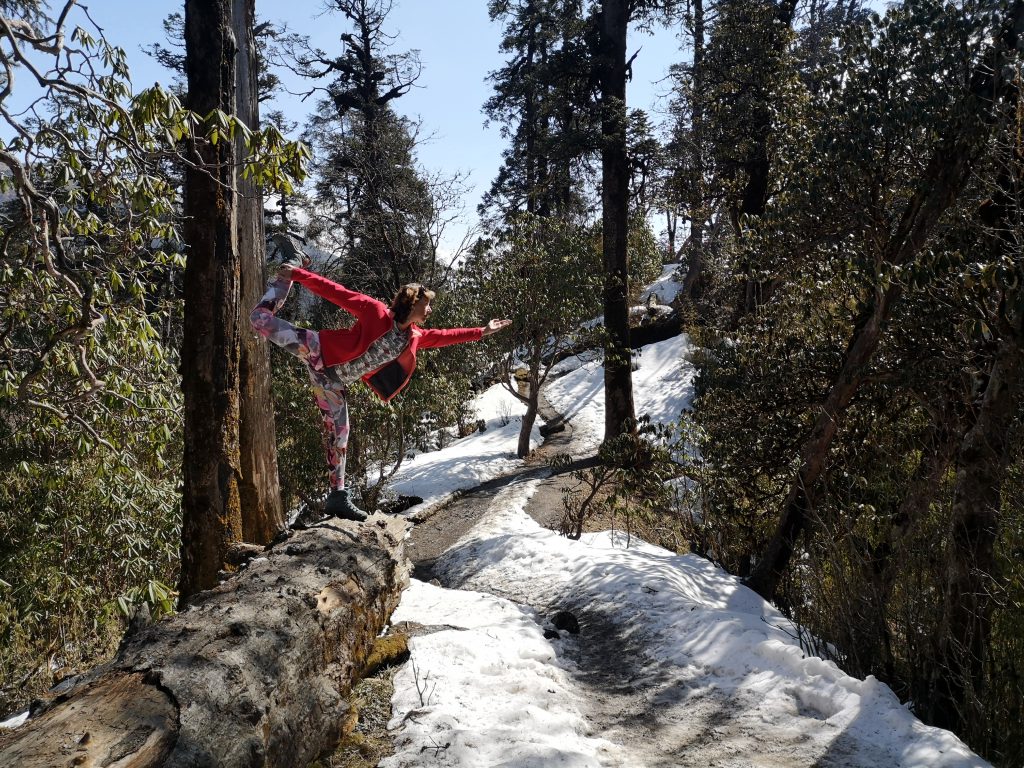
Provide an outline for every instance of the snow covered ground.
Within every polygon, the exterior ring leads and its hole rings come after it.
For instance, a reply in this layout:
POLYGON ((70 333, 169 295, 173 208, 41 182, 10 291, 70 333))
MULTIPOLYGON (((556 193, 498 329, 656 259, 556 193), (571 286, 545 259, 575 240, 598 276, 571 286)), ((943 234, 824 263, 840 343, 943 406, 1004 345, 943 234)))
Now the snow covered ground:
POLYGON ((599 533, 574 543, 540 527, 523 511, 538 480, 512 486, 495 499, 486 517, 435 566, 446 582, 462 584, 463 590, 449 590, 414 581, 392 619, 450 627, 412 640, 412 659, 396 676, 392 727, 397 730, 398 753, 380 764, 389 768, 413 766, 631 766, 653 765, 934 767, 987 766, 951 733, 923 725, 879 681, 850 678, 831 662, 805 656, 796 639, 797 629, 763 600, 707 561, 692 555, 679 556, 634 539, 627 545, 623 534, 599 533), (628 642, 627 663, 635 667, 634 683, 647 687, 644 731, 657 743, 639 746, 620 728, 612 732, 595 731, 587 715, 599 691, 586 681, 576 662, 578 644, 591 641, 584 633, 545 639, 553 609, 537 611, 526 604, 581 609, 604 616, 628 642), (704 744, 699 731, 714 722, 713 745, 704 744), (675 754, 679 761, 667 764, 659 758, 675 754))
MULTIPOLYGON (((513 483, 498 494, 479 523, 434 566, 457 591, 413 581, 392 619, 448 628, 411 640, 412 660, 396 674, 391 728, 396 732, 397 753, 380 764, 385 768, 424 766, 496 767, 699 766, 830 766, 962 768, 988 765, 950 732, 923 725, 881 682, 847 676, 832 662, 806 656, 789 621, 739 581, 698 556, 678 555, 610 531, 571 541, 538 526, 524 510, 539 480, 513 483), (593 716, 601 695, 577 664, 587 633, 544 637, 554 610, 568 608, 602 616, 621 641, 617 664, 627 670, 643 738, 617 727, 601 731, 602 718, 593 716)), ((675 421, 692 396, 693 371, 686 362, 688 339, 681 337, 644 348, 633 378, 637 410, 657 421, 675 421)), ((603 377, 599 363, 578 361, 546 391, 550 403, 571 419, 580 452, 597 447, 603 427, 603 377)), ((490 430, 449 448, 459 461, 434 456, 431 471, 403 478, 402 491, 427 497, 446 485, 445 467, 458 468, 465 456, 480 456, 473 471, 484 478, 492 456, 504 471, 516 445, 512 431, 503 450, 490 430)))
MULTIPOLYGON (((633 351, 634 406, 637 417, 648 415, 653 423, 672 423, 678 421, 683 408, 687 406, 692 398, 695 372, 691 366, 685 364, 690 347, 688 338, 684 335, 633 351)), ((563 374, 549 381, 546 391, 546 396, 550 404, 573 424, 575 439, 579 441, 578 449, 587 454, 594 452, 603 439, 604 427, 604 387, 602 361, 576 362, 576 368, 563 372, 572 365, 574 358, 561 362, 555 372, 563 374)))
MULTIPOLYGON (((458 491, 474 487, 521 465, 516 452, 525 406, 502 385, 495 385, 479 395, 470 404, 477 418, 485 421, 486 429, 455 441, 443 450, 418 454, 405 460, 389 485, 398 494, 419 496, 424 500, 404 513, 411 516, 445 501, 458 491)), ((531 449, 541 443, 539 418, 531 432, 531 449)))

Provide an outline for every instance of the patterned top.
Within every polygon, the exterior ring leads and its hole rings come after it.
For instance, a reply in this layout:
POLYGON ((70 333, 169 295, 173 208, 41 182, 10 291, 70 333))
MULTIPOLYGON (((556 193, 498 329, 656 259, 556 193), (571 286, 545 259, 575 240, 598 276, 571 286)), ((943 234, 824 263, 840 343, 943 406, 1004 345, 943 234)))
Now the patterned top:
POLYGON ((376 370, 399 356, 408 343, 410 338, 408 329, 401 330, 395 322, 391 329, 372 343, 364 354, 358 358, 332 367, 332 371, 344 385, 354 382, 366 374, 376 370))

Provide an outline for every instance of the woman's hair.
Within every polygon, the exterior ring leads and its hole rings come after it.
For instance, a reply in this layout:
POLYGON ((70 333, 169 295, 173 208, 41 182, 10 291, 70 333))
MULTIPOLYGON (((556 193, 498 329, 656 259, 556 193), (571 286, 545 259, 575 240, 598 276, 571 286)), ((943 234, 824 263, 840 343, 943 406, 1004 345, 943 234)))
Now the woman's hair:
POLYGON ((436 296, 435 292, 418 283, 408 283, 400 288, 395 295, 391 308, 398 323, 405 323, 415 303, 425 296, 431 301, 436 296))

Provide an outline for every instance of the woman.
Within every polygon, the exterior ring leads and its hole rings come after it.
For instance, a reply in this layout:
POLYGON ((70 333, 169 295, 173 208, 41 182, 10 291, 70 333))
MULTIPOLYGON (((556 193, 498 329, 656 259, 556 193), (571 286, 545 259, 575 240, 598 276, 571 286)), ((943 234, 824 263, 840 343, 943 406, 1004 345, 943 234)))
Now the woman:
POLYGON ((325 504, 325 514, 360 521, 365 520, 367 513, 355 506, 345 482, 345 468, 349 430, 346 388, 360 378, 386 403, 407 385, 415 368, 417 350, 477 340, 505 328, 512 321, 493 319, 481 328, 425 329, 420 327, 432 313, 430 303, 435 293, 416 283, 407 284, 398 290, 390 307, 380 301, 354 291, 307 270, 309 260, 290 236, 276 233, 273 239, 284 260, 266 293, 250 315, 251 323, 258 333, 305 362, 311 380, 315 399, 322 414, 331 489, 325 504), (355 316, 356 322, 351 328, 314 331, 295 326, 275 316, 285 302, 293 281, 355 316))

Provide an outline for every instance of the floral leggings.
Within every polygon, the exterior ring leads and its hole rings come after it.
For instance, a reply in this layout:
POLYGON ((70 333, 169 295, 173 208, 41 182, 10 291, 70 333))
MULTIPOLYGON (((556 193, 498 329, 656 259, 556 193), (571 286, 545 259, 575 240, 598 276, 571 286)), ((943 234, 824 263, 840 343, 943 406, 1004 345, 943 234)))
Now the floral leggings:
POLYGON ((278 278, 271 280, 266 293, 250 314, 250 322, 258 333, 304 362, 311 381, 315 400, 322 414, 324 438, 331 490, 345 488, 345 473, 347 450, 350 429, 346 393, 347 382, 341 380, 334 369, 322 365, 318 332, 295 326, 275 316, 285 302, 291 287, 291 281, 278 278))

